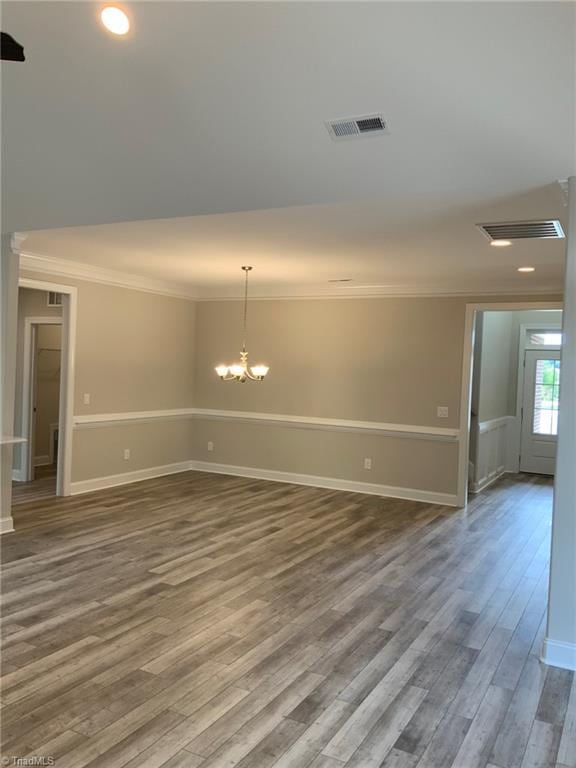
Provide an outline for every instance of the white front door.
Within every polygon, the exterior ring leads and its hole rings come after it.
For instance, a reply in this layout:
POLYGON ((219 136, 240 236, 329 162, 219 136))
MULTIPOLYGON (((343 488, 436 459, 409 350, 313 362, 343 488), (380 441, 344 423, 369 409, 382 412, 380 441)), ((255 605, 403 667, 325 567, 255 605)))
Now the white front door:
POLYGON ((558 424, 559 391, 561 364, 559 351, 527 350, 525 356, 521 440, 520 471, 553 475, 555 470, 558 424))

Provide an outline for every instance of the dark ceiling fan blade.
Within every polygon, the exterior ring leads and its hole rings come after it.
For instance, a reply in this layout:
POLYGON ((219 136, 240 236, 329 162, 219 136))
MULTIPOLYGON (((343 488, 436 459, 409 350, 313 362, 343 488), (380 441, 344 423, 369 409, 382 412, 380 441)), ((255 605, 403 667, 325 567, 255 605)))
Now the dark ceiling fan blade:
POLYGON ((17 61, 25 61, 24 48, 9 34, 1 32, 0 51, 0 57, 2 60, 17 61))

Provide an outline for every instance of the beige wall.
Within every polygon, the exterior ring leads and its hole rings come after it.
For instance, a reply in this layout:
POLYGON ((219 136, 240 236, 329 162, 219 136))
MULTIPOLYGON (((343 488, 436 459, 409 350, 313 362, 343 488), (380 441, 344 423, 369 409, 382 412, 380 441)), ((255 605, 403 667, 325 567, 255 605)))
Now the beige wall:
POLYGON ((202 419, 194 422, 194 457, 201 461, 207 461, 254 469, 262 469, 350 481, 450 494, 455 492, 454 471, 457 461, 458 444, 420 439, 292 427, 202 419), (366 471, 363 467, 365 457, 372 458, 372 469, 366 471), (214 442, 214 451, 207 452, 207 441, 214 442))
POLYGON ((38 327, 35 374, 35 399, 36 415, 34 439, 34 458, 45 461, 49 458, 50 451, 50 429, 52 424, 58 424, 60 387, 61 357, 61 325, 44 325, 38 327))
POLYGON ((152 422, 137 422, 115 426, 78 429, 74 432, 72 477, 75 482, 180 463, 190 460, 193 441, 193 421, 186 419, 180 420, 163 420, 152 422), (131 454, 130 461, 123 460, 123 452, 126 447, 130 448, 131 454))
POLYGON ((464 303, 462 299, 386 298, 381 299, 255 301, 250 305, 248 348, 253 362, 266 362, 272 367, 267 380, 261 384, 232 385, 219 381, 214 373, 214 365, 237 359, 240 342, 241 306, 240 302, 201 302, 197 310, 197 328, 196 407, 216 408, 433 426, 457 427, 460 390, 460 373, 464 328, 464 303), (449 419, 437 419, 436 405, 449 406, 449 419))
POLYGON ((104 413, 190 407, 193 401, 194 369, 195 304, 186 300, 134 290, 87 282, 75 282, 79 287, 75 395, 74 414, 104 413), (90 405, 83 405, 83 393, 89 393, 91 397, 90 405))
MULTIPOLYGON (((214 373, 214 365, 237 358, 240 339, 241 307, 240 302, 201 302, 197 309, 195 405, 200 408, 334 418, 436 427, 458 427, 466 304, 484 300, 472 297, 449 298, 386 298, 378 299, 253 301, 250 306, 248 344, 252 362, 266 362, 272 368, 264 383, 233 384, 221 382, 214 373), (449 407, 448 419, 437 418, 436 409, 439 405, 449 407)), ((457 443, 352 432, 339 432, 207 419, 195 423, 195 459, 245 467, 308 474, 410 489, 455 494, 457 489, 457 443), (364 458, 372 458, 372 470, 363 470, 364 458), (208 453, 207 442, 214 442, 214 450, 208 453)), ((506 408, 509 389, 504 385, 501 408, 506 408)), ((510 336, 504 354, 510 355, 510 336)))
MULTIPOLYGON (((164 410, 191 407, 193 403, 194 369, 195 303, 187 300, 124 288, 66 278, 58 276, 57 283, 78 287, 78 305, 74 399, 74 415, 164 410), (90 405, 83 405, 84 393, 90 394, 90 405)), ((189 424, 170 425, 161 420, 149 423, 74 430, 72 482, 189 460, 191 456, 189 424), (123 460, 124 448, 130 448, 131 459, 123 460)), ((24 273, 25 277, 51 281, 47 275, 24 273)))
MULTIPOLYGON (((264 383, 233 384, 221 382, 214 373, 214 365, 237 358, 240 344, 241 302, 197 302, 59 277, 62 282, 78 286, 78 315, 74 413, 80 415, 163 410, 192 407, 381 422, 429 427, 458 427, 465 310, 474 297, 253 301, 250 306, 248 346, 253 364, 261 360, 272 367, 264 383), (438 405, 449 407, 449 419, 439 419, 435 413, 438 405), (90 405, 83 404, 83 393, 91 394, 90 405)), ((457 490, 457 443, 355 432, 337 432, 204 418, 142 422, 76 429, 74 434, 72 481, 76 482, 195 460, 450 494, 457 490), (373 470, 363 470, 363 460, 370 456, 373 470), (122 457, 125 447, 132 452, 128 462, 122 457), (214 441, 214 451, 207 452, 207 441, 214 441)))

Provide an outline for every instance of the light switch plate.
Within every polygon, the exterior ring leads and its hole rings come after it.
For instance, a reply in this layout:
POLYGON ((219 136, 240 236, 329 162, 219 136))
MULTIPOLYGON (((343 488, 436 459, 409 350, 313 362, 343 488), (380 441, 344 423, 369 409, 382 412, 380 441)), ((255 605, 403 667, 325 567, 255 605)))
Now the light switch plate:
POLYGON ((438 406, 437 409, 437 417, 440 418, 448 418, 449 414, 449 408, 446 406, 438 406))
POLYGON ((85 405, 89 405, 91 397, 89 393, 84 393, 83 396, 83 404, 85 405))

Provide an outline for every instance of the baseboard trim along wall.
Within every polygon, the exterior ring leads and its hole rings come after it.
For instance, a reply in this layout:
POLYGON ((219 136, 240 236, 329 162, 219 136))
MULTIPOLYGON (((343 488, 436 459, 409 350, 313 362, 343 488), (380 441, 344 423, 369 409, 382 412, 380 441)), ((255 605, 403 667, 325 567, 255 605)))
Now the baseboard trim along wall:
POLYGON ((191 460, 172 464, 147 468, 124 473, 78 481, 71 482, 71 495, 76 495, 137 482, 178 473, 189 471, 193 468, 191 460))
POLYGON ((557 641, 549 639, 545 639, 542 646, 541 661, 548 665, 570 670, 576 671, 576 644, 557 641))
POLYGON ((53 462, 51 462, 51 457, 48 455, 42 455, 34 458, 34 466, 44 466, 49 465, 53 462))
POLYGON ((6 534, 15 531, 12 517, 8 517, 6 518, 0 519, 0 535, 6 534))
POLYGON ((442 493, 431 491, 374 484, 337 478, 332 478, 255 468, 191 460, 191 461, 139 470, 131 472, 74 482, 71 485, 71 494, 75 495, 132 483, 140 481, 191 470, 219 474, 229 475, 322 488, 437 504, 445 506, 457 506, 457 498, 455 494, 442 493))
POLYGON ((486 489, 506 474, 508 474, 508 470, 503 467, 499 467, 499 468, 490 473, 487 477, 483 478, 480 482, 474 482, 470 484, 469 492, 476 494, 486 489))
POLYGON ((74 425, 75 429, 97 428, 135 422, 145 422, 186 418, 205 418, 289 426, 301 428, 356 432, 441 441, 455 442, 459 439, 460 429, 427 426, 329 418, 300 416, 294 415, 194 408, 102 414, 78 415, 74 417, 74 425))

